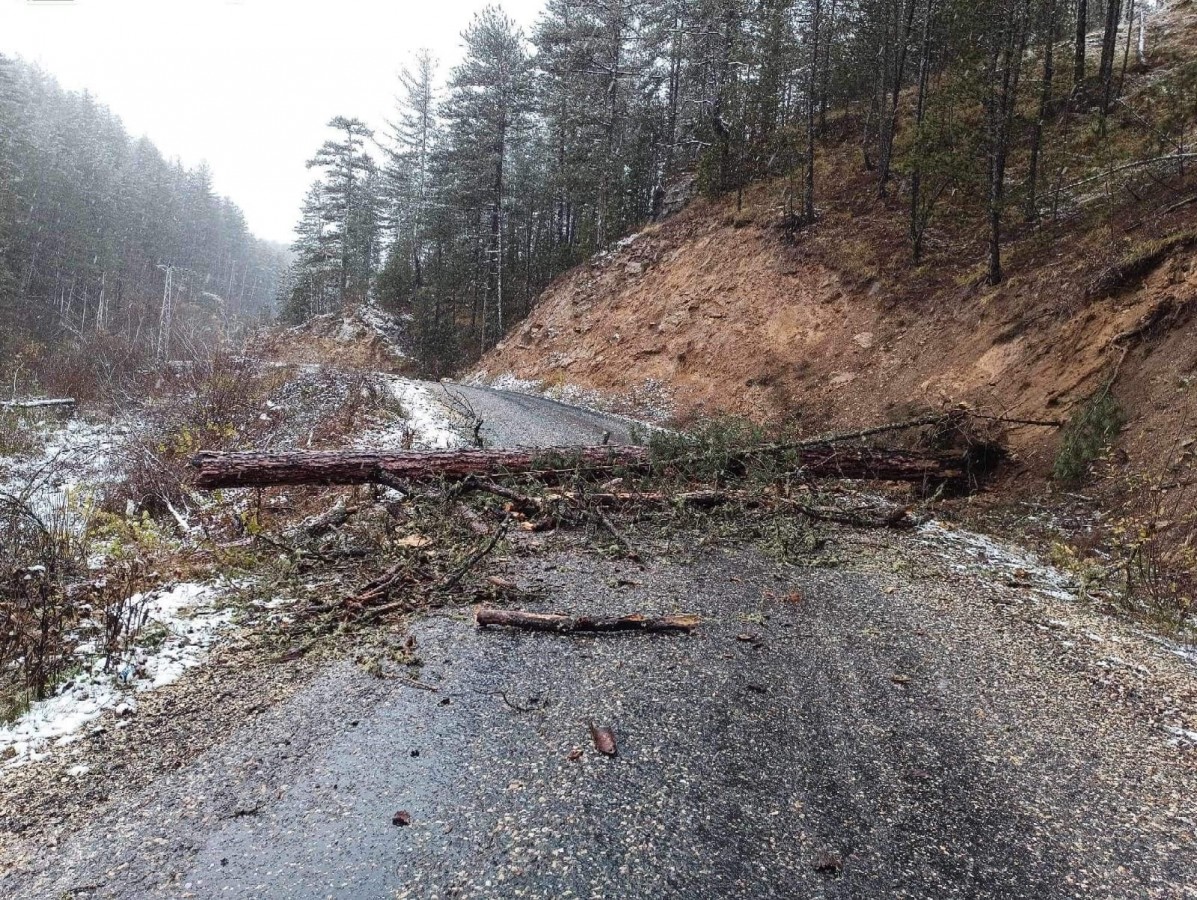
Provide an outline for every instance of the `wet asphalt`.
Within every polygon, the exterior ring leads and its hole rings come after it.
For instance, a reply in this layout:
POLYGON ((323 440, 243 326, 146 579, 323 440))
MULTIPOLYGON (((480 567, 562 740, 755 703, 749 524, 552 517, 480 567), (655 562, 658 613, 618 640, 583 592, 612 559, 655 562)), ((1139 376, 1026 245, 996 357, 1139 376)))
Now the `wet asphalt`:
MULTIPOLYGON (((255 815, 231 821, 206 837, 184 877, 201 896, 280 897, 948 897, 1061 897, 1059 849, 1028 841, 1032 829, 1000 774, 981 763, 982 746, 947 714, 939 685, 911 690, 892 681, 894 674, 920 670, 924 656, 906 640, 848 650, 845 627, 869 625, 879 597, 854 578, 839 586, 820 578, 805 583, 809 603, 772 606, 767 626, 756 625, 760 593, 778 587, 766 567, 729 557, 692 569, 659 571, 632 605, 655 612, 699 610, 711 619, 699 637, 565 637, 478 630, 468 621, 440 616, 417 629, 427 691, 395 684, 384 699, 346 709, 346 728, 315 752, 284 798, 255 815), (595 753, 586 724, 613 725, 621 751, 614 759, 595 753), (749 577, 728 596, 729 566, 749 577), (411 826, 391 825, 398 810, 410 812, 411 826), (835 610, 836 623, 811 621, 835 610)), ((581 566, 528 580, 554 586, 555 608, 622 610, 625 604, 603 599, 602 567, 581 566)), ((911 637, 913 622, 890 622, 911 637)))
MULTIPOLYGON (((1016 898, 1195 896, 1196 847, 1137 825, 1157 801, 1151 776, 1108 745, 1104 707, 1038 643, 992 622, 987 600, 979 621, 949 587, 896 579, 887 573, 786 567, 747 549, 718 549, 636 565, 582 552, 515 557, 505 573, 541 597, 540 609, 581 613, 698 613, 705 619, 695 635, 552 635, 477 628, 467 611, 435 613, 413 624, 420 666, 389 665, 383 679, 350 662, 334 664, 288 699, 242 724, 226 741, 136 794, 120 798, 71 837, 0 883, 0 893, 13 898, 417 898, 1016 898), (612 759, 594 751, 590 722, 614 728, 619 750, 612 759)), ((553 408, 513 395, 481 400, 499 429, 500 409, 518 411, 498 440, 563 444, 553 408), (546 423, 521 426, 527 400, 546 423)))
POLYGON ((466 612, 440 612, 416 623, 419 667, 392 667, 381 680, 351 663, 336 664, 297 694, 240 728, 223 744, 109 811, 8 887, 10 897, 433 898, 852 898, 1189 897, 1197 865, 1192 850, 1125 823, 1145 785, 1103 747, 1099 720, 1068 705, 1043 717, 1056 692, 1052 661, 945 619, 942 598, 885 590, 886 579, 868 574, 783 568, 749 551, 713 551, 680 563, 660 561, 643 568, 572 553, 515 561, 508 574, 545 595, 544 608, 577 612, 695 612, 705 618, 695 635, 568 636, 478 629, 466 612), (589 721, 615 729, 618 756, 598 755, 588 732, 589 721))
POLYGON ((513 391, 463 385, 446 382, 432 390, 432 394, 448 407, 458 425, 462 424, 460 413, 468 409, 474 418, 483 420, 480 435, 486 447, 531 447, 596 446, 605 442, 618 445, 635 443, 637 429, 643 433, 649 426, 639 426, 631 419, 600 413, 545 398, 523 394, 513 391), (465 401, 464 405, 454 400, 458 397, 465 401))

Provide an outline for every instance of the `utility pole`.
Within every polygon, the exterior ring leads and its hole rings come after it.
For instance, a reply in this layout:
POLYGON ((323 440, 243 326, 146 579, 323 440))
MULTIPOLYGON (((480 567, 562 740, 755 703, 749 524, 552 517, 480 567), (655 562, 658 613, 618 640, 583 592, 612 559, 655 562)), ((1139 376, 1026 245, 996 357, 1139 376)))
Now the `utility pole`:
POLYGON ((156 358, 160 360, 167 360, 169 353, 169 349, 172 314, 172 286, 174 265, 161 265, 157 267, 165 272, 163 298, 160 313, 160 320, 156 348, 156 358))

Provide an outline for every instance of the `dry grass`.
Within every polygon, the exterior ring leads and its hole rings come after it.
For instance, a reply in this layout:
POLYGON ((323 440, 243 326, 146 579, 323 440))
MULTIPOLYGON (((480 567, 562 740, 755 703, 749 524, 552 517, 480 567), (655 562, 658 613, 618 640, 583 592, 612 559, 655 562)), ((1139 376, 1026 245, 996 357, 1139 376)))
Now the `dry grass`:
POLYGON ((107 493, 107 507, 117 513, 130 505, 154 515, 165 514, 184 499, 189 478, 188 459, 199 450, 225 450, 245 446, 260 418, 260 406, 280 375, 262 376, 250 362, 224 355, 179 371, 162 373, 153 398, 145 404, 141 426, 120 449, 124 478, 107 493))
POLYGON ((1087 299, 1092 300, 1108 297, 1141 281, 1156 268, 1175 253, 1197 245, 1197 231, 1183 231, 1160 239, 1150 240, 1129 249, 1120 260, 1101 272, 1092 282, 1086 292, 1087 299))
POLYGON ((50 488, 56 472, 45 468, 17 491, 0 494, 0 641, 0 716, 31 699, 41 699, 70 663, 77 636, 76 626, 83 611, 71 588, 87 575, 87 534, 94 511, 68 493, 50 488))

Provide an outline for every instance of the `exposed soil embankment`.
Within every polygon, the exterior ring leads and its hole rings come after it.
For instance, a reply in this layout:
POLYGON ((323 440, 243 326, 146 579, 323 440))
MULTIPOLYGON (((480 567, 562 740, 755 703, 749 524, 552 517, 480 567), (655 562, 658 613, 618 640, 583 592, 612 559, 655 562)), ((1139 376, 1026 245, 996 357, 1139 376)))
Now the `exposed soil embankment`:
POLYGON ((290 365, 335 365, 343 368, 405 373, 413 367, 403 349, 407 342, 405 318, 393 316, 375 307, 361 306, 343 313, 331 313, 315 317, 301 325, 288 328, 268 328, 256 334, 247 345, 246 352, 250 357, 290 365))
MULTIPOLYGON (((1129 235, 1108 226, 1055 234, 1056 246, 1043 250, 1026 240, 1011 250, 1008 280, 995 288, 983 284, 978 252, 941 253, 921 268, 910 267, 900 235, 900 210, 857 213, 832 209, 809 233, 785 236, 769 211, 775 190, 762 185, 737 215, 732 204, 697 203, 679 217, 649 229, 554 283, 528 319, 479 364, 480 372, 623 395, 648 381, 660 381, 674 396, 678 418, 726 411, 766 420, 798 417, 809 431, 896 419, 918 408, 963 404, 1020 418, 1063 419, 1118 368, 1117 395, 1130 417, 1123 448, 1132 463, 1147 469, 1197 427, 1197 327, 1191 314, 1197 291, 1197 250, 1184 242, 1121 282, 1110 283, 1110 270, 1158 238, 1193 228, 1197 205, 1156 218, 1129 235)), ((1046 475, 1059 438, 1051 429, 1020 429, 1009 436, 1025 467, 1046 475)))
MULTIPOLYGON (((900 419, 914 411, 960 404, 1019 418, 1065 420, 1109 378, 1128 419, 1113 460, 1129 472, 1159 474, 1184 463, 1197 429, 1197 179, 1191 162, 1169 158, 1144 112, 1160 109, 1167 84, 1186 91, 1197 45, 1197 11, 1187 2, 1164 5, 1154 18, 1149 62, 1129 73, 1108 123, 1083 101, 1054 106, 1043 152, 1054 160, 1031 216, 1026 194, 1027 142, 1018 140, 1008 170, 1009 201, 1004 212, 1002 284, 986 284, 987 223, 982 182, 963 176, 937 196, 921 263, 911 262, 909 188, 905 171, 897 173, 881 199, 876 176, 862 164, 859 140, 863 125, 850 112, 830 119, 817 153, 815 224, 783 229, 783 209, 792 208, 794 184, 785 178, 757 184, 718 201, 699 201, 663 223, 652 225, 552 283, 530 316, 477 365, 475 376, 536 381, 543 387, 630 397, 662 391, 671 394, 677 419, 726 411, 760 420, 796 419, 805 433, 900 419)), ((1023 427, 1008 433, 1018 471, 1047 476, 1061 439, 1057 430, 1023 427)), ((961 128, 982 128, 981 110, 961 107, 961 128)), ((899 145, 910 141, 908 97, 900 108, 899 145)), ((1019 110, 1020 121, 1032 122, 1040 113, 1029 98, 1019 110)))

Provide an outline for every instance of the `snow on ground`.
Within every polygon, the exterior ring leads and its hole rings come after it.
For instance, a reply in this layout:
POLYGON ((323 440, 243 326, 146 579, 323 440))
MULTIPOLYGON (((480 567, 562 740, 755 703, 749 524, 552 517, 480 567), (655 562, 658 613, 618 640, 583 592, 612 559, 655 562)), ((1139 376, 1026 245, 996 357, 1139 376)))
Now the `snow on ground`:
MULTIPOLYGON (((918 538, 920 543, 957 572, 997 577, 1008 585, 1022 588, 1049 600, 1075 604, 1082 599, 1082 585, 1070 574, 1041 560, 1032 551, 998 541, 990 537, 930 520, 919 527, 918 538)), ((1141 664, 1124 658, 1119 647, 1128 645, 1126 637, 1111 633, 1100 633, 1092 619, 1081 616, 1072 622, 1062 618, 1047 618, 1043 624, 1064 647, 1073 648, 1079 641, 1101 646, 1105 655, 1095 663, 1106 670, 1128 670, 1140 676, 1150 676, 1150 671, 1141 664)), ((1197 648, 1192 630, 1174 640, 1135 627, 1134 631, 1140 639, 1163 648, 1197 670, 1197 648)), ((1160 723, 1174 743, 1197 743, 1197 731, 1176 724, 1160 723)))
POLYGON ((1033 590, 1053 599, 1071 601, 1076 600, 1080 586, 1073 576, 1040 560, 1029 551, 999 542, 984 535, 948 526, 936 519, 923 524, 919 529, 924 545, 934 550, 957 571, 965 572, 973 570, 977 563, 1004 576, 1007 580, 1025 584, 1033 590), (962 563, 962 556, 970 561, 962 563))
POLYGON ((89 496, 89 487, 106 484, 113 479, 113 450, 126 430, 123 426, 72 418, 65 421, 30 425, 45 428, 45 443, 36 456, 1 461, 4 472, 0 478, 0 491, 27 499, 31 509, 44 520, 76 529, 83 527, 90 515, 94 498, 89 496))
POLYGON ((121 714, 136 710, 136 693, 162 687, 177 680, 186 670, 202 663, 221 630, 231 621, 231 611, 213 606, 223 591, 217 586, 182 582, 172 587, 133 596, 129 602, 134 616, 145 622, 140 633, 140 643, 105 669, 103 657, 95 641, 80 645, 76 650, 80 672, 60 685, 55 696, 32 703, 26 712, 0 730, 0 765, 10 768, 47 758, 55 747, 72 743, 81 729, 110 708, 121 714))
POLYGON ((449 449, 459 446, 460 439, 449 418, 447 409, 435 395, 436 387, 429 383, 423 383, 400 377, 388 376, 389 387, 400 404, 405 418, 394 427, 362 435, 358 442, 360 446, 425 450, 438 450, 449 449))
MULTIPOLYGON (((126 608, 129 620, 140 625, 138 641, 118 660, 113 660, 106 670, 102 650, 96 640, 84 641, 75 650, 75 677, 64 680, 52 697, 36 702, 13 722, 0 726, 0 765, 15 766, 46 757, 55 745, 69 743, 81 728, 110 708, 136 709, 135 693, 172 683, 187 669, 200 663, 232 613, 212 608, 220 591, 212 586, 184 583, 131 597, 126 608)), ((31 457, 3 460, 0 490, 24 499, 32 510, 50 526, 74 530, 82 538, 102 486, 115 478, 115 448, 129 429, 122 423, 98 423, 74 417, 30 426, 45 428, 45 444, 31 457)), ((92 556, 93 567, 102 565, 102 552, 92 556)))
MULTIPOLYGON (((955 571, 966 573, 981 570, 990 575, 997 575, 1009 585, 1019 587, 1053 600, 1075 603, 1082 599, 1083 587, 1073 575, 1040 559, 1033 551, 1002 542, 988 536, 950 526, 937 520, 930 520, 919 527, 921 543, 950 565, 955 571)), ((1193 644, 1194 633, 1190 630, 1174 640, 1146 631, 1138 631, 1142 637, 1163 647, 1197 669, 1197 645, 1193 644)), ((1110 658, 1115 665, 1123 662, 1114 657, 1110 658)), ((1071 626, 1065 622, 1055 622, 1060 625, 1071 626)))

